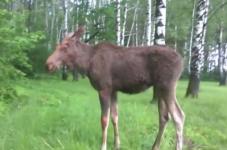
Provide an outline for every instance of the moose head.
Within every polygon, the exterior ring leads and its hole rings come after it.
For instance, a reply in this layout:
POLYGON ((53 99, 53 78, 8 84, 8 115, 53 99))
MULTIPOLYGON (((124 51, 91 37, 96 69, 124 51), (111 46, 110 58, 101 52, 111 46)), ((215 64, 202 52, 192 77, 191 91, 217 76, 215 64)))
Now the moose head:
POLYGON ((46 62, 46 64, 48 71, 52 72, 58 69, 63 65, 67 65, 70 69, 73 69, 75 66, 75 62, 80 55, 81 55, 80 52, 83 48, 80 42, 80 38, 83 34, 84 33, 84 29, 83 27, 79 27, 75 32, 70 33, 65 37, 61 43, 57 45, 55 50, 53 52, 48 58, 46 62))

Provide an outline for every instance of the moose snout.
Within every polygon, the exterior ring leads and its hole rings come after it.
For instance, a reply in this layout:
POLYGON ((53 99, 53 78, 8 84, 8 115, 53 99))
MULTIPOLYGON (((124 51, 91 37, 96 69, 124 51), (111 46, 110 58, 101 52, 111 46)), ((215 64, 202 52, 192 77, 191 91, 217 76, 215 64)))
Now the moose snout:
POLYGON ((56 64, 55 66, 54 63, 50 62, 46 62, 46 70, 49 70, 47 71, 52 72, 56 70, 57 68, 56 64))

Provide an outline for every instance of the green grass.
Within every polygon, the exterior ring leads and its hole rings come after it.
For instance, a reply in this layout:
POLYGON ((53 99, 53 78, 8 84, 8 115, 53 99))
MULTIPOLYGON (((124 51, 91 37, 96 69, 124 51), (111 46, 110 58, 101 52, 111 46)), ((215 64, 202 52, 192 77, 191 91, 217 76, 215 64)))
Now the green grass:
MULTIPOLYGON (((41 80, 21 80, 14 83, 20 98, 20 103, 11 106, 9 112, 0 117, 0 150, 96 150, 100 148, 101 131, 100 124, 100 108, 97 94, 95 90, 90 86, 89 81, 85 79, 78 82, 57 80, 57 79, 46 78, 41 80)), ((185 99, 184 97, 187 81, 180 81, 178 86, 177 95, 179 101, 186 115, 185 127, 184 130, 185 144, 184 149, 203 150, 227 150, 227 87, 219 87, 215 82, 201 82, 201 89, 199 99, 185 99)), ((152 88, 140 94, 134 95, 119 94, 119 120, 121 143, 122 150, 147 150, 151 148, 157 133, 158 127, 158 117, 157 106, 149 103, 152 97, 152 88)), ((170 150, 174 149, 175 141, 175 131, 172 123, 169 123, 166 130, 161 146, 161 150, 170 150)), ((108 145, 109 149, 113 149, 113 130, 110 123, 108 139, 108 145)))

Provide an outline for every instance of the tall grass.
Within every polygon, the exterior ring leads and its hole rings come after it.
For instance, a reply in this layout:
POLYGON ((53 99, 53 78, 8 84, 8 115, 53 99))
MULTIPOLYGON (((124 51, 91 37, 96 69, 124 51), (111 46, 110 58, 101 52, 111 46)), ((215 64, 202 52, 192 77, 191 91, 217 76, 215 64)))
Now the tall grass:
MULTIPOLYGON (((96 150, 100 148, 101 131, 100 124, 100 109, 98 97, 96 92, 90 85, 87 79, 80 80, 79 82, 69 81, 63 81, 56 79, 43 79, 41 80, 21 80, 14 83, 17 91, 20 96, 20 103, 10 105, 10 111, 4 115, 0 117, 0 150, 96 150)), ((180 81, 178 86, 177 95, 179 101, 186 115, 184 132, 185 144, 184 149, 203 150, 223 150, 227 149, 227 130, 226 126, 227 122, 227 87, 218 87, 217 83, 211 82, 202 82, 201 87, 200 95, 198 99, 184 99, 187 81, 180 81)), ((158 128, 158 117, 157 106, 149 103, 152 97, 152 88, 142 93, 134 95, 128 95, 119 93, 119 120, 121 143, 122 150, 146 150, 151 148, 156 136, 158 128)), ((161 146, 161 150, 170 150, 174 149, 175 141, 175 132, 173 124, 169 122, 161 146)), ((113 149, 113 130, 110 123, 108 139, 108 145, 109 149, 113 149)))

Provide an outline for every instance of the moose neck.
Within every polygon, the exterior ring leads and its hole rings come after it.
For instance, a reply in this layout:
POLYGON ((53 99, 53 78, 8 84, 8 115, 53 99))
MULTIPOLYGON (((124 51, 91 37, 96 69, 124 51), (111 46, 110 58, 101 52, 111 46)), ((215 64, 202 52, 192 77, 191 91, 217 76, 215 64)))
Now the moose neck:
POLYGON ((87 74, 90 62, 90 60, 92 56, 93 51, 92 46, 89 45, 81 42, 77 45, 79 46, 77 58, 75 60, 75 67, 79 69, 81 71, 87 74))

